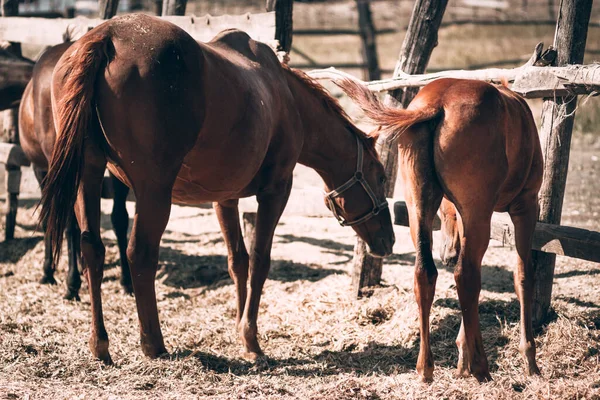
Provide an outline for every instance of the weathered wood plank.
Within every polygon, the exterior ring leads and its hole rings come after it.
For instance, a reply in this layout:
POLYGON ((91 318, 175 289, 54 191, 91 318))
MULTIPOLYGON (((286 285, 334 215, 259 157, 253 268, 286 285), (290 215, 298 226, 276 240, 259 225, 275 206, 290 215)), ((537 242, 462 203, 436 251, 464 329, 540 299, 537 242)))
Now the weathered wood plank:
MULTIPOLYGON (((591 231, 584 229, 538 222, 534 234, 532 246, 532 250, 537 250, 549 254, 566 256, 594 262, 600 262, 600 232, 591 231)), ((500 213, 493 213, 490 238, 499 241, 505 246, 515 248, 515 235, 514 226, 508 214, 500 213)), ((395 201, 394 206, 394 224, 402 226, 409 226, 407 207, 405 201, 395 201)), ((441 226, 437 215, 434 224, 434 230, 439 230, 441 226)))
MULTIPOLYGON (((54 19, 13 17, 0 19, 0 40, 17 41, 24 43, 42 45, 55 45, 63 42, 66 35, 73 40, 78 39, 90 29, 105 21, 101 19, 80 17, 69 19, 60 18, 54 19)), ((221 16, 169 16, 161 17, 183 28, 197 41, 209 41, 218 33, 225 29, 235 27, 246 32, 254 39, 268 43, 272 42, 275 35, 275 18, 274 13, 262 13, 258 14, 249 14, 238 16, 225 15, 221 16)))
MULTIPOLYGON (((403 74, 424 73, 433 49, 437 44, 438 30, 447 5, 447 0, 416 0, 408 28, 394 73, 394 78, 403 74)), ((368 254, 366 244, 358 238, 353 259, 354 267, 352 281, 353 296, 360 297, 364 287, 379 285, 381 279, 382 259, 372 257, 368 254)), ((393 197, 398 167, 398 151, 397 142, 382 134, 377 143, 377 149, 387 177, 388 185, 386 189, 386 197, 393 197)), ((389 92, 384 101, 387 106, 406 107, 416 94, 418 89, 403 90, 397 89, 389 92)))
MULTIPOLYGON (((572 65, 561 67, 540 67, 527 65, 521 67, 509 69, 495 68, 476 70, 450 70, 441 72, 419 75, 401 74, 397 77, 391 79, 367 82, 361 82, 373 92, 380 92, 405 88, 416 88, 424 86, 437 79, 444 78, 453 78, 482 80, 494 83, 500 83, 504 78, 508 82, 514 82, 510 89, 527 98, 536 98, 562 96, 577 94, 587 94, 600 91, 600 64, 578 65, 572 65)), ((346 78, 359 80, 354 76, 332 68, 309 71, 309 75, 316 79, 337 79, 346 78)))
POLYGON ((19 145, 11 143, 0 143, 0 164, 4 164, 8 166, 14 167, 29 166, 30 163, 25 154, 19 145))

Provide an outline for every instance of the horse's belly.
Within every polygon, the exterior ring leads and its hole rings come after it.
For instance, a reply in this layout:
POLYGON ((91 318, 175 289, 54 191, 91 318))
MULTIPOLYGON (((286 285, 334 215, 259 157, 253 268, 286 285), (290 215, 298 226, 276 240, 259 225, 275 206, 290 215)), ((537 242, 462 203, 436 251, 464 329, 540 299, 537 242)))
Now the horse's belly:
MULTIPOLYGON (((173 202, 183 204, 196 205, 200 203, 211 202, 254 195, 253 181, 261 167, 264 157, 264 150, 254 151, 248 148, 242 151, 209 152, 202 150, 190 152, 186 157, 180 169, 174 185, 172 194, 173 202)), ((238 148, 245 148, 241 144, 238 148)))
POLYGON ((246 188, 244 187, 237 189, 226 189, 210 185, 210 183, 206 184, 197 181, 191 180, 178 176, 174 185, 172 192, 172 202, 176 204, 191 205, 198 205, 203 203, 219 201, 251 195, 243 193, 246 188))

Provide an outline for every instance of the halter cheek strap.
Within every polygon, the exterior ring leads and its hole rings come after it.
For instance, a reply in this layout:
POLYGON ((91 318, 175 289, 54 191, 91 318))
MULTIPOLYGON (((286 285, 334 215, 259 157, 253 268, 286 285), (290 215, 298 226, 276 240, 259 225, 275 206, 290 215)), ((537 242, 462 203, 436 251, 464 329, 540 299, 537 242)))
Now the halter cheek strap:
POLYGON ((335 217, 342 226, 351 226, 360 224, 379 214, 380 211, 388 207, 387 201, 379 202, 373 191, 365 179, 362 171, 363 163, 363 145, 357 137, 358 152, 357 150, 357 165, 355 173, 349 180, 337 188, 325 194, 325 198, 329 205, 335 217), (339 214, 334 200, 357 183, 360 184, 370 198, 373 204, 373 207, 371 211, 363 216, 353 221, 349 221, 339 214))

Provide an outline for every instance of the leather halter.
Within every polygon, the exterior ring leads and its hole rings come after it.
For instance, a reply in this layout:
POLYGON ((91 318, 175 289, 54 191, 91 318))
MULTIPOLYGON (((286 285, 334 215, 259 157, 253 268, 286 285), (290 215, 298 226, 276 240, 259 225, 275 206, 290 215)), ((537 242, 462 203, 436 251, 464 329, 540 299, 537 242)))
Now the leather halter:
POLYGON ((371 188, 364 178, 362 170, 363 164, 363 145, 357 136, 357 143, 358 147, 357 156, 357 164, 356 171, 353 176, 348 181, 337 188, 325 194, 325 198, 329 205, 331 210, 341 226, 351 226, 360 224, 379 214, 380 211, 388 207, 387 201, 379 202, 371 188), (334 199, 349 189, 357 183, 361 185, 373 203, 373 207, 371 211, 365 215, 353 221, 348 221, 338 213, 334 199))

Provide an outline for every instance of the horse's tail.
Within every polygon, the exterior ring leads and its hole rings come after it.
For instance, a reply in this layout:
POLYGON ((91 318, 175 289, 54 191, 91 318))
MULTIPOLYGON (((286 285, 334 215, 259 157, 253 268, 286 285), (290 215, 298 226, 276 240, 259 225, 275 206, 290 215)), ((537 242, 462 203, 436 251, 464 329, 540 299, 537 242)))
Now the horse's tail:
POLYGON ((40 221, 46 226, 46 235, 49 235, 53 248, 53 257, 56 264, 60 256, 63 233, 69 221, 76 199, 83 169, 84 140, 90 129, 95 82, 100 69, 107 59, 106 53, 107 35, 97 34, 83 37, 66 59, 61 59, 55 69, 53 80, 60 79, 60 90, 57 97, 53 99, 56 133, 56 140, 43 187, 40 221))
POLYGON ((367 117, 383 127, 391 130, 393 139, 398 137, 408 129, 418 123, 430 120, 438 116, 442 110, 441 107, 435 104, 428 104, 425 106, 412 109, 402 109, 389 107, 385 105, 365 86, 355 81, 347 79, 334 82, 364 111, 367 117))

